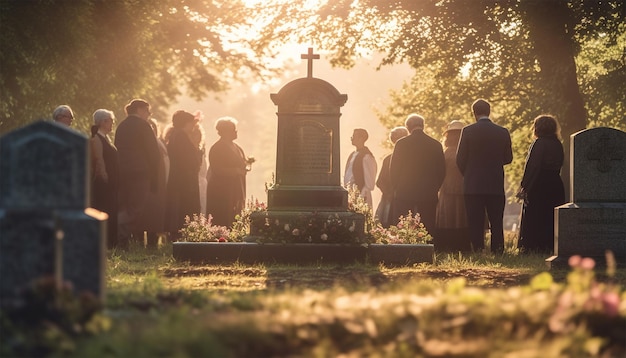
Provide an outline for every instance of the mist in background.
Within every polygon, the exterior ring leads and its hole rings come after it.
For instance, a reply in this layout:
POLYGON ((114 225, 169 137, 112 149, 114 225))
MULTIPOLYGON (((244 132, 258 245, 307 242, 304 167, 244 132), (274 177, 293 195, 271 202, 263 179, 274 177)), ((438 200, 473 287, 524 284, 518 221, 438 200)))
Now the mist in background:
MULTIPOLYGON (((235 87, 225 94, 221 95, 219 100, 211 99, 200 102, 187 98, 181 98, 178 103, 170 107, 169 114, 180 108, 189 111, 201 110, 204 115, 203 127, 206 135, 206 150, 219 138, 214 128, 215 120, 223 116, 231 116, 238 120, 238 137, 236 141, 243 149, 246 155, 255 157, 256 161, 247 176, 247 196, 267 203, 265 184, 271 182, 276 166, 277 131, 277 108, 270 99, 270 94, 278 92, 284 85, 298 78, 307 77, 307 60, 300 60, 300 55, 308 49, 304 47, 291 56, 285 76, 266 83, 255 83, 235 87)), ((389 131, 379 122, 374 110, 387 107, 389 90, 399 88, 404 80, 409 79, 413 72, 408 65, 388 66, 376 71, 379 59, 360 60, 353 69, 333 69, 321 53, 320 59, 313 61, 313 77, 327 81, 341 93, 349 95, 346 104, 341 108, 340 127, 340 164, 342 181, 346 160, 354 148, 349 140, 354 128, 365 128, 369 134, 369 139, 366 143, 376 158, 379 171, 384 156, 391 151, 385 147, 389 131)), ((373 193, 374 210, 378 204, 381 194, 376 188, 373 193)), ((419 104, 416 103, 414 111, 419 113, 419 104)))

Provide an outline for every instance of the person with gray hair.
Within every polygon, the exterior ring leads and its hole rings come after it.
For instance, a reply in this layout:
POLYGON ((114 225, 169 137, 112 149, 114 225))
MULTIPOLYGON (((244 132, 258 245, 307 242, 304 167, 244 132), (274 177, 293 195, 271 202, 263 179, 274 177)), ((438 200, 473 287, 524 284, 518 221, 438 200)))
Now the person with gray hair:
POLYGON ((222 117, 217 120, 215 126, 220 139, 212 145, 209 151, 209 167, 207 171, 207 202, 206 206, 207 216, 212 215, 212 225, 232 227, 236 215, 240 214, 245 205, 246 191, 246 180, 247 168, 253 159, 246 157, 242 148, 233 142, 237 137, 237 120, 231 117, 222 117))
POLYGON ((93 114, 94 125, 90 128, 92 136, 90 140, 91 154, 91 207, 95 208, 108 214, 109 218, 107 222, 107 244, 110 249, 117 246, 118 184, 118 156, 117 149, 111 142, 108 136, 112 130, 115 119, 115 115, 112 111, 104 109, 98 109, 93 114))
POLYGON ((409 115, 405 121, 405 126, 408 130, 410 134, 415 129, 424 129, 424 119, 421 115, 413 113, 409 115))
MULTIPOLYGON (((376 182, 376 186, 381 190, 382 196, 376 211, 375 216, 379 221, 383 227, 388 228, 391 224, 391 213, 393 194, 393 188, 391 184, 389 175, 390 163, 392 154, 391 153, 384 157, 377 181, 376 182)), ((402 126, 397 126, 390 131, 389 140, 392 145, 395 145, 398 140, 408 135, 409 133, 406 127, 402 126)))
POLYGON ((393 224, 397 224, 399 216, 406 215, 410 212, 414 215, 419 213, 423 224, 432 236, 436 237, 435 229, 436 213, 438 198, 438 192, 445 175, 445 162, 443 150, 441 143, 424 133, 424 118, 417 114, 410 114, 404 124, 411 134, 397 141, 393 152, 390 164, 390 178, 394 192, 393 205, 393 224))
POLYGON ((52 119, 56 122, 70 127, 74 118, 74 114, 70 106, 66 105, 60 105, 53 110, 52 119))

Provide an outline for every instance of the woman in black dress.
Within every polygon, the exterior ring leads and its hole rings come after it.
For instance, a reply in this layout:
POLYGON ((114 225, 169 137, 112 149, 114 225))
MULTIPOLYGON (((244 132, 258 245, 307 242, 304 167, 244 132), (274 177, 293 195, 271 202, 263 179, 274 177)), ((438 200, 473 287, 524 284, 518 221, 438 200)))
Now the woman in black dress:
POLYGON ((534 119, 534 133, 535 139, 530 148, 525 167, 520 190, 517 196, 524 201, 523 206, 520 237, 518 247, 526 252, 552 253, 554 246, 554 208, 565 203, 564 186, 560 176, 560 171, 563 164, 564 155, 559 133, 559 124, 552 115, 541 115, 534 119))
POLYGON ((207 174, 207 214, 212 216, 213 225, 231 227, 236 217, 244 207, 246 195, 246 179, 248 160, 240 146, 233 142, 237 137, 237 122, 234 118, 224 117, 217 120, 215 127, 220 139, 211 146, 209 153, 209 168, 207 174))
POLYGON ((198 122, 193 114, 180 110, 173 113, 173 126, 170 132, 167 147, 170 163, 169 177, 167 182, 166 199, 166 230, 170 232, 171 238, 175 241, 179 236, 179 231, 183 226, 185 217, 200 213, 200 200, 198 174, 200 167, 202 154, 199 147, 201 136, 198 122))
POLYGON ((118 245, 117 235, 118 193, 118 157, 117 148, 112 144, 108 135, 112 132, 115 116, 113 112, 105 109, 99 109, 94 112, 93 116, 94 124, 91 128, 91 132, 92 136, 90 140, 91 152, 91 207, 107 213, 109 216, 107 223, 107 245, 110 249, 118 245))

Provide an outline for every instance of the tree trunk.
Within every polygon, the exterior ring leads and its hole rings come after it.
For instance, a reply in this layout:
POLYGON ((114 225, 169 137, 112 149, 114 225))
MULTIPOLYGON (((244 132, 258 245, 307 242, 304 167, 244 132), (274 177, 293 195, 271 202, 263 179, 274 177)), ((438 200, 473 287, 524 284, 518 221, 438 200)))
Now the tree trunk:
POLYGON ((570 135, 584 129, 587 123, 587 113, 581 93, 578 85, 575 60, 576 52, 573 36, 574 32, 573 15, 566 2, 558 0, 539 1, 535 0, 527 0, 522 3, 523 14, 526 18, 525 22, 528 26, 530 37, 535 49, 540 69, 540 83, 545 94, 541 99, 537 99, 538 112, 555 114, 561 126, 565 156, 565 160, 561 175, 565 184, 566 200, 570 199, 570 135))

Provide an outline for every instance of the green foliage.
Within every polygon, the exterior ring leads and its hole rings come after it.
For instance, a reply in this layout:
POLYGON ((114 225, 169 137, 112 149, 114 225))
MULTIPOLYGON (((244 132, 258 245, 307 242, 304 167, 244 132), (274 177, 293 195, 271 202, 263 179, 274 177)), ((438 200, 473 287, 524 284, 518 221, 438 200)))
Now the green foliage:
POLYGON ((209 214, 207 218, 202 213, 198 214, 193 214, 191 219, 189 216, 185 216, 185 222, 183 228, 179 230, 181 237, 180 241, 191 242, 226 242, 230 236, 230 230, 224 226, 213 225, 212 220, 212 216, 209 214))
POLYGON ((0 132, 5 132, 39 118, 50 118, 53 109, 60 104, 68 104, 73 108, 77 119, 73 125, 80 130, 87 131, 91 122, 91 115, 97 108, 108 108, 114 111, 118 118, 124 118, 122 107, 134 97, 146 98, 152 105, 156 118, 166 118, 165 110, 184 88, 196 99, 224 90, 234 81, 243 80, 251 76, 262 77, 280 71, 267 64, 263 56, 273 57, 275 49, 270 48, 250 30, 260 14, 239 1, 173 0, 151 2, 127 0, 111 1, 84 0, 78 1, 51 0, 47 1, 23 1, 11 0, 0 2, 0 47, 11 50, 0 53, 0 132))
POLYGON ((399 221, 397 225, 393 225, 388 228, 384 228, 379 223, 370 233, 374 238, 376 243, 391 244, 423 244, 432 243, 432 237, 428 232, 423 224, 419 213, 413 214, 409 211, 408 215, 403 215, 399 217, 399 221))
MULTIPOLYGON (((454 0, 393 1, 367 0, 363 1, 329 1, 317 8, 304 8, 298 3, 282 2, 274 26, 266 29, 267 37, 296 38, 329 50, 332 64, 343 67, 352 67, 358 58, 381 52, 385 55, 380 66, 405 62, 415 69, 415 76, 390 95, 391 99, 386 109, 378 111, 379 120, 389 129, 401 124, 409 113, 418 112, 427 118, 427 132, 436 138, 440 137, 445 124, 453 120, 463 120, 467 125, 474 121, 469 107, 476 98, 485 98, 492 102, 492 119, 512 131, 514 150, 514 163, 506 169, 512 195, 521 178, 528 145, 528 136, 533 118, 542 113, 552 113, 560 120, 566 152, 571 134, 587 127, 608 126, 625 129, 626 58, 623 54, 625 39, 624 2, 620 0, 596 1, 476 1, 454 0)), ((566 154, 565 174, 569 173, 566 154)))
POLYGON ((230 236, 233 241, 242 241, 250 232, 251 217, 253 213, 262 212, 266 211, 267 207, 265 203, 258 200, 253 197, 249 200, 247 200, 246 205, 243 209, 241 213, 236 216, 230 232, 230 236))
MULTIPOLYGON (((166 291, 163 287, 157 292, 145 292, 146 296, 175 298, 169 301, 160 298, 157 305, 144 312, 135 310, 136 305, 116 307, 111 319, 113 326, 105 333, 78 341, 75 356, 134 356, 138 357, 169 356, 191 357, 200 356, 385 356, 404 357, 427 356, 466 357, 537 356, 564 357, 616 357, 625 355, 626 295, 622 287, 613 282, 598 283, 593 272, 593 261, 578 257, 571 260, 572 269, 564 282, 559 282, 546 272, 538 274, 526 285, 503 288, 478 288, 463 276, 447 280, 427 280, 415 278, 416 268, 410 278, 393 284, 373 286, 368 283, 358 286, 336 285, 321 290, 303 289, 258 290, 254 292, 228 292, 208 290, 166 291), (192 296, 199 305, 188 306, 192 296)), ((288 271, 296 276, 343 271, 336 267, 266 267, 266 274, 288 271)), ((245 276, 256 267, 213 267, 217 270, 233 269, 245 276)), ((350 267, 352 275, 362 273, 359 267, 350 267)), ((475 271, 481 267, 473 258, 471 266, 475 271)), ((450 269, 450 273, 459 271, 461 265, 450 269)), ((205 272, 210 267, 199 267, 199 272, 205 272)))
POLYGON ((73 353, 76 349, 76 341, 82 337, 99 334, 111 328, 111 319, 101 313, 101 303, 94 295, 87 292, 76 294, 70 283, 63 283, 62 287, 57 287, 53 277, 43 277, 32 282, 21 293, 16 304, 9 306, 5 305, 0 312, 0 356, 46 356, 55 354, 59 355, 73 353))

